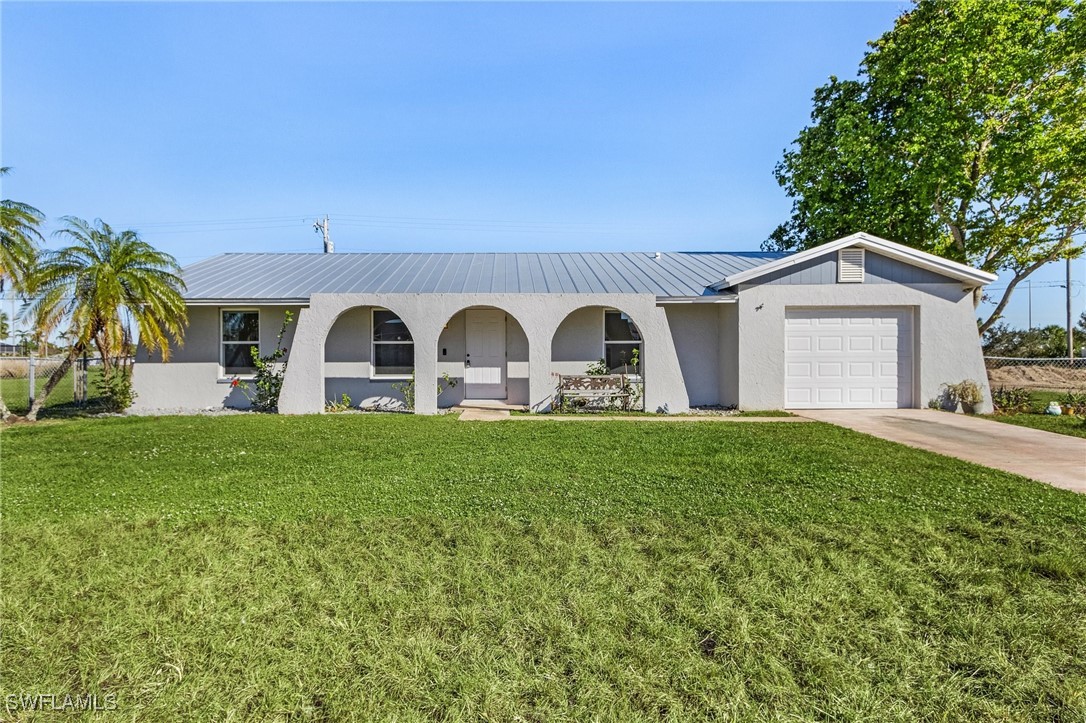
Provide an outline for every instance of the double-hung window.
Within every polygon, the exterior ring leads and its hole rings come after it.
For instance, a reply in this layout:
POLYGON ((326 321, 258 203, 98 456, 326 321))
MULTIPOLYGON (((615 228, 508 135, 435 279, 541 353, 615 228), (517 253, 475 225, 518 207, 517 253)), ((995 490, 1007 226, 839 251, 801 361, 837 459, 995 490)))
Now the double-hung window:
POLYGON ((607 367, 613 373, 640 373, 640 366, 643 362, 643 354, 641 334, 631 318, 624 313, 616 310, 604 310, 604 357, 607 367), (635 349, 637 353, 638 364, 634 365, 635 349))
POLYGON ((256 374, 251 350, 255 348, 259 354, 259 312, 255 310, 222 310, 221 315, 221 355, 220 362, 225 376, 256 374))
POLYGON ((407 326, 395 313, 385 309, 374 309, 372 316, 372 377, 387 377, 400 378, 410 376, 414 370, 414 348, 412 336, 407 326))

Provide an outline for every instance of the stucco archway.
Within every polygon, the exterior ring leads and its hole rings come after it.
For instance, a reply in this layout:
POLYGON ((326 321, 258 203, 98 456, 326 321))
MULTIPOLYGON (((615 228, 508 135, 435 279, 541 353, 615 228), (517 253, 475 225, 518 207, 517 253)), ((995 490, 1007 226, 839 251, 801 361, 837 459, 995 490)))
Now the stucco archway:
POLYGON ((438 385, 445 388, 438 400, 438 407, 450 407, 470 399, 488 399, 526 407, 529 402, 530 372, 530 341, 524 326, 517 317, 506 309, 493 305, 466 305, 451 313, 444 323, 437 342, 437 363, 438 385), (490 359, 485 358, 487 350, 485 343, 490 336, 494 346, 490 359), (445 373, 456 385, 450 389, 444 379, 445 373))
POLYGON ((588 367, 604 361, 609 372, 633 374, 639 374, 644 360, 644 340, 639 326, 633 316, 620 309, 598 305, 577 307, 565 316, 554 331, 551 342, 552 372, 559 374, 585 374, 588 367))
MULTIPOLYGON (((600 407, 643 408, 644 386, 642 371, 645 347, 641 329, 630 314, 614 307, 598 305, 586 305, 570 311, 556 328, 551 339, 551 372, 554 376, 556 386, 565 389, 594 389, 597 395, 622 392, 622 396, 572 397, 579 404, 589 404, 600 407), (611 380, 601 379, 577 379, 584 376, 597 377, 611 376, 611 380), (606 385, 602 390, 598 384, 606 385)), ((567 393, 564 398, 571 399, 567 393)))
POLYGON ((360 305, 343 310, 331 324, 325 337, 323 348, 323 380, 324 402, 342 402, 344 393, 348 396, 353 407, 394 409, 404 407, 404 394, 395 387, 408 383, 414 371, 414 339, 410 327, 397 310, 378 305, 360 305))

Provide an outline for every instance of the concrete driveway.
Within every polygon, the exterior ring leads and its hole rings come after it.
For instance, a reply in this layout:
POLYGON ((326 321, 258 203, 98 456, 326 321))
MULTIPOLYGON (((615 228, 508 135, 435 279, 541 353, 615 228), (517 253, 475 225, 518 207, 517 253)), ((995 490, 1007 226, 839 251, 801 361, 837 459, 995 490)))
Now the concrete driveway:
POLYGON ((1086 439, 1053 433, 960 414, 953 414, 931 410, 902 409, 898 410, 805 410, 795 412, 807 418, 839 425, 881 438, 1025 476, 1058 487, 1086 494, 1086 439))

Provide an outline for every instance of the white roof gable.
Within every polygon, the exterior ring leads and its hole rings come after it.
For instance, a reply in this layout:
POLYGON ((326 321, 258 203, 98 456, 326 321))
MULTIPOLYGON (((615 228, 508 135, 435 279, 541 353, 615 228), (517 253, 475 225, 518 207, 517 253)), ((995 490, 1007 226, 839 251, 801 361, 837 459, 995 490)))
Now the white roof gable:
POLYGON ((749 282, 770 273, 797 265, 816 257, 848 247, 859 247, 959 280, 970 286, 981 286, 991 283, 997 279, 996 275, 925 252, 875 236, 861 232, 733 274, 714 286, 718 290, 749 282))

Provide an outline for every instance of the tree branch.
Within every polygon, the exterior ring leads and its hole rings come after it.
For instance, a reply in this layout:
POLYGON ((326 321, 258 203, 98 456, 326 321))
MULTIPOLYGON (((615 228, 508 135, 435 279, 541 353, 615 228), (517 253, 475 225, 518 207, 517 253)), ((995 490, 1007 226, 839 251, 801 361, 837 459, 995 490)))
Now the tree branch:
POLYGON ((1058 244, 1050 254, 1017 272, 1008 285, 992 313, 985 321, 981 323, 978 330, 982 334, 988 330, 1001 316, 1003 311, 1009 302, 1014 290, 1018 284, 1042 266, 1056 260, 1069 244, 1070 235, 1058 244))

